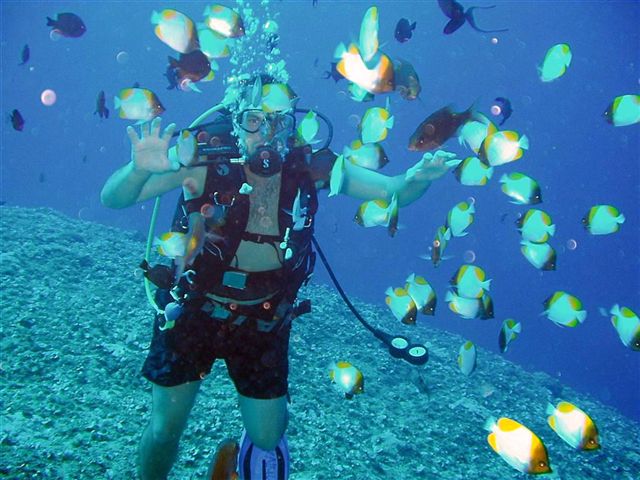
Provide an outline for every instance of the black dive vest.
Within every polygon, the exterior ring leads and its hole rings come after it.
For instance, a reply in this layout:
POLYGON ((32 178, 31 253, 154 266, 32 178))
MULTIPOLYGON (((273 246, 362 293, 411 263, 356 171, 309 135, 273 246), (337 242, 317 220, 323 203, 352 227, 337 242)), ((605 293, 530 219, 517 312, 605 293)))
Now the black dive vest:
POLYGON ((317 192, 308 168, 312 151, 309 146, 293 148, 283 163, 278 210, 279 235, 246 234, 250 203, 249 195, 239 193, 246 180, 243 166, 219 156, 208 164, 204 191, 200 197, 186 201, 182 193, 178 204, 172 230, 186 233, 188 229, 188 214, 204 210, 214 214, 207 221, 207 231, 213 238, 206 240, 202 254, 198 255, 190 269, 196 272, 192 289, 202 292, 214 292, 220 295, 229 295, 240 300, 244 298, 255 298, 260 295, 260 290, 281 289, 290 300, 294 299, 299 288, 312 272, 315 255, 311 247, 311 239, 314 229, 313 220, 318 207, 317 192), (282 247, 283 268, 265 275, 260 272, 250 274, 256 281, 248 285, 245 293, 222 288, 222 277, 226 272, 241 271, 231 267, 237 249, 242 239, 270 243, 276 248, 282 247), (291 214, 298 191, 300 192, 300 209, 306 209, 304 226, 297 225, 294 230, 294 219, 291 214), (285 258, 286 249, 290 249, 290 258, 285 258))

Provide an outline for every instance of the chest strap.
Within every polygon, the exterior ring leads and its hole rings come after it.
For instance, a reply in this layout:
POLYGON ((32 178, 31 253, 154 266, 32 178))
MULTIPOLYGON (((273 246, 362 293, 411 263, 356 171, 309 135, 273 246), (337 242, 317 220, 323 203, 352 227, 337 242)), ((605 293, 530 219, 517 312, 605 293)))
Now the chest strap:
POLYGON ((270 235, 254 233, 246 231, 242 233, 241 238, 242 240, 249 241, 255 243, 277 243, 275 242, 281 243, 282 237, 278 235, 270 235))

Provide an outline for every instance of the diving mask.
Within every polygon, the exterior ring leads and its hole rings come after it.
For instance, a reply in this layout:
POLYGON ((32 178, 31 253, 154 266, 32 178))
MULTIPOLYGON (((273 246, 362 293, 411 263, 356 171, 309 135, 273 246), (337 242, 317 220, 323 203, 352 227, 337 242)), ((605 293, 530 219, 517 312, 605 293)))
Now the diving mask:
POLYGON ((250 170, 257 175, 268 177, 281 171, 283 160, 289 150, 290 138, 295 130, 296 119, 293 113, 285 113, 279 112, 267 113, 259 109, 248 109, 238 113, 236 123, 239 128, 250 134, 260 133, 266 141, 263 145, 258 146, 255 151, 247 159, 250 170))

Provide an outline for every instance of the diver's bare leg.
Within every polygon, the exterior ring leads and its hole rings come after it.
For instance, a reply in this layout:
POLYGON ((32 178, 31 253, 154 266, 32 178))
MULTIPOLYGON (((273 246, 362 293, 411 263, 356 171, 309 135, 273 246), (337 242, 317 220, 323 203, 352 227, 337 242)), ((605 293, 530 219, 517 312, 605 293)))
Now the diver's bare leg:
POLYGON ((285 432, 288 421, 287 398, 286 396, 266 400, 249 398, 239 394, 239 404, 243 423, 249 437, 255 445, 264 450, 273 450, 276 446, 285 432))
POLYGON ((152 389, 152 411, 150 421, 143 433, 138 452, 138 474, 141 480, 165 480, 177 456, 179 441, 186 424, 200 386, 202 382, 196 381, 173 387, 164 387, 153 384, 152 389))

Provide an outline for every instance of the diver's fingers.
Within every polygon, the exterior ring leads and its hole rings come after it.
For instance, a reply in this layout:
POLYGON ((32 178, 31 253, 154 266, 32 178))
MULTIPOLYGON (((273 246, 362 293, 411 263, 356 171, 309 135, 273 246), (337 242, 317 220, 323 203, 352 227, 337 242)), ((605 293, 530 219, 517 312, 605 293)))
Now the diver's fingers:
POLYGON ((131 126, 126 126, 126 131, 130 140, 132 145, 134 146, 138 144, 140 140, 135 129, 131 126))
POLYGON ((149 136, 150 126, 150 122, 144 122, 141 126, 141 139, 144 139, 149 136))
POLYGON ((170 140, 176 128, 176 124, 175 123, 171 123, 166 127, 162 136, 162 140, 168 143, 170 140))
POLYGON ((159 117, 155 117, 152 121, 150 127, 150 135, 155 137, 159 137, 160 128, 162 119, 159 117))

